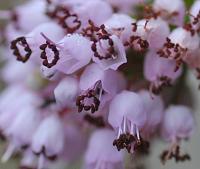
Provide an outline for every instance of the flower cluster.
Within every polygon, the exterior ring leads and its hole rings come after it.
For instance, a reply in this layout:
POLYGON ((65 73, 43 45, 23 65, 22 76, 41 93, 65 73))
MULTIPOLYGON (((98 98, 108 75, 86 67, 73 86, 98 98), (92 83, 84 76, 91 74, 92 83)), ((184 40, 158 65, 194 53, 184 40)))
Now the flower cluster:
POLYGON ((144 0, 31 0, 8 11, 0 10, 0 18, 7 23, 2 30, 4 41, 2 47, 4 64, 1 74, 5 87, 0 95, 0 135, 9 144, 2 158, 2 162, 6 162, 15 154, 22 154, 21 169, 61 169, 80 158, 84 159, 83 165, 85 169, 125 169, 125 157, 127 152, 131 157, 137 153, 148 154, 151 142, 156 138, 164 139, 170 144, 170 148, 161 153, 161 161, 164 163, 172 158, 178 161, 190 160, 190 156, 181 151, 181 142, 191 136, 195 127, 192 110, 189 104, 184 102, 181 97, 185 86, 185 73, 189 68, 195 71, 200 80, 200 0, 196 0, 189 10, 185 5, 184 0, 173 0, 173 4, 168 0, 155 0, 150 3, 144 0))

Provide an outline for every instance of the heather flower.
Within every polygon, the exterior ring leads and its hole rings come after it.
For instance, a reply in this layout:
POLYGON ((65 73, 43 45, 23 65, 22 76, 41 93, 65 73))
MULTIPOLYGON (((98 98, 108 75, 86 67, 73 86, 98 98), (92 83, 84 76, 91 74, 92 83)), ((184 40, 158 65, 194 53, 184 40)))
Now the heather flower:
POLYGON ((199 55, 200 47, 199 35, 200 31, 200 4, 198 0, 185 9, 185 0, 155 0, 151 1, 141 0, 31 0, 9 10, 0 10, 0 22, 0 45, 2 71, 0 73, 1 77, 0 112, 0 139, 4 139, 7 144, 7 148, 2 158, 3 163, 16 153, 22 155, 20 169, 63 169, 80 160, 84 160, 83 169, 120 169, 132 167, 140 168, 137 163, 131 164, 132 160, 124 159, 123 149, 127 150, 130 156, 137 160, 137 154, 149 154, 149 148, 154 139, 159 139, 158 134, 172 145, 160 155, 161 162, 174 158, 176 162, 190 160, 190 155, 181 153, 180 146, 182 140, 190 138, 194 130, 194 122, 191 107, 186 107, 182 98, 182 93, 187 93, 186 77, 189 68, 196 72, 197 79, 200 79, 200 59, 199 55))
POLYGON ((0 129, 3 131, 7 128, 12 124, 19 113, 27 107, 31 106, 38 107, 39 107, 42 102, 42 99, 35 93, 34 93, 24 86, 22 85, 14 85, 7 88, 7 90, 1 95, 0 110, 0 129))
POLYGON ((28 2, 27 2, 24 4, 18 6, 12 10, 10 11, 0 11, 1 14, 6 18, 11 20, 11 25, 16 31, 19 30, 27 33, 29 32, 36 27, 41 24, 48 21, 48 19, 46 15, 45 14, 45 3, 44 1, 32 0, 28 2), (30 16, 32 17, 30 23, 30 16))
POLYGON ((80 90, 82 90, 82 92, 77 99, 78 112, 79 111, 80 112, 84 110, 87 111, 91 111, 91 113, 93 113, 99 110, 99 107, 103 107, 107 101, 108 101, 119 92, 124 89, 125 89, 126 84, 123 76, 119 73, 115 71, 111 70, 103 71, 97 64, 93 63, 87 67, 81 76, 80 81, 80 90))
POLYGON ((123 163, 123 154, 122 152, 118 152, 112 145, 112 142, 115 137, 114 133, 112 130, 106 129, 101 129, 103 130, 98 130, 93 133, 89 141, 88 147, 85 156, 85 168, 90 169, 96 168, 97 169, 105 169, 107 168, 112 169, 116 168, 117 169, 122 169, 124 168, 123 163))
POLYGON ((111 4, 114 10, 120 13, 130 13, 134 12, 132 10, 134 6, 135 5, 140 3, 141 2, 143 1, 137 0, 132 1, 134 0, 116 0, 118 1, 114 0, 105 0, 107 1, 111 4))
POLYGON ((166 0, 155 0, 153 4, 153 7, 156 12, 160 13, 161 18, 162 17, 170 23, 179 26, 183 26, 184 20, 185 9, 185 5, 183 1, 184 0, 174 0, 172 5, 170 1, 166 0))
POLYGON ((4 132, 9 141, 10 142, 6 152, 5 153, 2 158, 2 161, 5 162, 10 158, 14 151, 22 149, 26 149, 30 146, 34 133, 36 130, 39 124, 40 124, 41 118, 40 113, 39 115, 38 110, 33 107, 29 106, 24 108, 18 113, 13 121, 13 122, 4 132))
POLYGON ((90 41, 86 38, 78 34, 74 34, 72 35, 68 35, 63 38, 59 43, 61 45, 61 49, 59 53, 60 53, 60 57, 55 67, 58 70, 66 74, 71 74, 77 71, 85 66, 90 62, 92 55, 91 45, 90 41))
POLYGON ((78 6, 78 5, 74 7, 73 11, 77 14, 79 19, 80 19, 81 23, 81 27, 85 27, 87 25, 88 21, 88 20, 92 20, 96 25, 100 25, 105 22, 105 21, 111 17, 112 13, 112 9, 109 4, 105 1, 99 0, 88 0, 83 3, 83 4, 78 6))
POLYGON ((117 148, 119 150, 126 148, 128 152, 134 153, 138 146, 139 145, 141 144, 142 140, 140 136, 140 130, 145 124, 147 115, 144 106, 144 104, 141 97, 136 93, 129 91, 124 90, 120 93, 114 97, 114 98, 110 104, 108 119, 108 121, 115 130, 117 130, 118 134, 117 133, 117 138, 113 143, 117 148))
POLYGON ((144 105, 145 110, 147 115, 147 120, 145 124, 145 125, 142 130, 142 136, 145 138, 150 139, 151 136, 156 133, 157 130, 159 126, 160 125, 163 118, 164 112, 164 104, 162 98, 159 96, 154 96, 153 100, 151 96, 151 95, 148 91, 144 90, 143 90, 139 92, 139 94, 142 98, 144 105))
POLYGON ((92 44, 92 49, 94 53, 93 57, 93 61, 97 63, 101 68, 105 70, 110 69, 117 70, 119 66, 127 62, 126 53, 125 54, 125 49, 121 41, 116 35, 113 35, 105 39, 103 37, 97 42, 92 44))
POLYGON ((164 44, 162 49, 158 51, 158 54, 162 57, 168 58, 176 61, 176 68, 175 70, 177 71, 182 63, 183 63, 184 57, 185 57, 191 54, 191 53, 199 48, 199 38, 197 34, 196 33, 192 34, 191 33, 191 32, 182 28, 176 28, 176 29, 172 31, 172 32, 166 40, 166 43, 164 44))
POLYGON ((43 169, 45 166, 46 161, 51 160, 49 161, 53 161, 62 153, 64 146, 64 128, 63 123, 58 115, 49 115, 51 116, 47 117, 43 120, 34 134, 31 147, 32 147, 32 151, 37 155, 39 159, 38 164, 38 169, 43 169))
POLYGON ((170 33, 168 24, 163 20, 161 18, 153 19, 153 18, 148 20, 142 19, 144 20, 139 20, 137 23, 137 29, 135 33, 133 34, 136 36, 138 36, 144 40, 147 40, 150 49, 157 49, 161 48, 164 43, 166 38, 169 34, 170 33))
POLYGON ((32 73, 33 75, 35 70, 35 66, 34 64, 30 62, 26 64, 24 64, 20 62, 16 62, 16 60, 12 59, 10 59, 3 68, 1 74, 2 77, 5 82, 9 84, 16 83, 27 83, 31 77, 30 77, 32 73))
POLYGON ((38 46, 43 44, 46 43, 46 39, 44 38, 43 34, 53 41, 59 41, 64 35, 63 31, 57 24, 50 22, 49 23, 45 23, 40 25, 31 31, 31 32, 24 36, 16 38, 11 43, 10 49, 13 50, 13 55, 15 55, 18 61, 25 62, 26 62, 30 59, 28 58, 32 58, 34 62, 38 62, 40 54, 39 56, 40 51, 38 47, 38 46))
POLYGON ((180 69, 177 71, 175 71, 176 65, 175 61, 164 58, 159 57, 155 52, 151 51, 149 51, 146 56, 145 58, 144 65, 144 75, 147 80, 150 81, 150 85, 149 89, 151 93, 158 94, 160 93, 163 88, 163 87, 172 86, 175 81, 181 74, 181 69, 180 69))
POLYGON ((134 19, 124 14, 122 14, 114 13, 105 23, 104 21, 105 28, 107 31, 119 37, 123 44, 124 43, 125 43, 131 35, 132 33, 132 28, 131 24, 136 21, 134 19))
POLYGON ((192 21, 194 18, 194 17, 198 16, 200 8, 200 1, 198 0, 196 0, 193 4, 190 10, 191 17, 190 18, 192 21))
POLYGON ((37 167, 37 159, 36 157, 30 149, 28 150, 23 153, 23 157, 20 163, 20 169, 36 169, 37 167))
POLYGON ((181 140, 189 138, 192 134, 194 130, 194 120, 192 114, 192 112, 188 107, 180 105, 172 105, 174 106, 170 106, 165 112, 164 118, 163 120, 161 133, 164 138, 172 144, 171 148, 163 153, 162 158, 163 162, 174 157, 175 157, 177 161, 182 161, 190 159, 190 158, 187 154, 183 155, 180 154, 180 150, 179 143, 181 140))
POLYGON ((75 101, 79 91, 79 84, 77 79, 72 77, 67 77, 63 79, 62 79, 55 89, 54 92, 55 97, 57 104, 58 104, 62 107, 72 107, 72 109, 75 105, 75 101))

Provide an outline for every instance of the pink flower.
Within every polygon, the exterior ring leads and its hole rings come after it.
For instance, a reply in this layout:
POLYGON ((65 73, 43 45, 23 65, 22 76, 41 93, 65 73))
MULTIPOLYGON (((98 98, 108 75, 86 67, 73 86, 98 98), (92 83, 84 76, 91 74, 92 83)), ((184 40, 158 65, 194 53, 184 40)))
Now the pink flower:
POLYGON ((121 14, 115 13, 105 22, 104 23, 105 27, 108 32, 112 32, 111 33, 116 35, 121 39, 122 43, 125 43, 131 35, 132 33, 132 27, 131 25, 134 21, 135 23, 135 20, 129 16, 128 16, 124 14, 121 14))
POLYGON ((10 49, 13 50, 13 54, 15 55, 17 60, 23 62, 23 63, 29 60, 30 57, 35 63, 40 62, 39 58, 40 54, 39 46, 47 42, 43 35, 44 34, 53 41, 57 42, 58 41, 62 38, 63 38, 64 34, 63 30, 56 24, 51 22, 49 22, 40 25, 31 31, 31 32, 24 36, 16 38, 11 43, 10 49))
POLYGON ((99 169, 105 169, 107 168, 112 169, 116 168, 117 169, 123 169, 123 156, 122 152, 118 152, 112 145, 112 142, 115 137, 114 132, 108 129, 101 129, 103 130, 98 130, 92 134, 88 146, 85 156, 85 168, 90 169, 94 169, 92 168, 99 169))
POLYGON ((144 104, 141 97, 137 94, 133 92, 124 90, 124 91, 115 96, 113 100, 111 101, 110 106, 108 120, 112 127, 118 131, 117 139, 115 140, 113 144, 120 150, 124 148, 126 148, 129 152, 134 153, 135 149, 136 141, 139 142, 141 141, 140 138, 139 130, 144 127, 145 123, 147 119, 145 118, 147 117, 145 107, 144 109, 144 104), (125 142, 124 143, 124 139, 125 138, 129 141, 125 142))
POLYGON ((92 55, 91 47, 91 42, 86 38, 78 34, 74 34, 72 35, 68 35, 58 44, 61 44, 60 57, 57 64, 56 64, 55 68, 60 71, 66 74, 71 74, 77 71, 85 66, 90 62, 92 55))
POLYGON ((32 145, 31 146, 34 153, 39 156, 38 169, 43 169, 45 166, 46 161, 51 160, 49 161, 54 160, 63 152, 64 144, 64 127, 62 122, 60 118, 56 115, 49 115, 51 116, 45 118, 41 123, 38 128, 33 137, 32 145))
POLYGON ((74 6, 74 7, 73 11, 77 14, 79 19, 80 19, 81 23, 81 27, 85 27, 87 25, 88 21, 88 20, 92 20, 96 25, 100 25, 104 23, 105 21, 111 17, 112 13, 112 9, 109 4, 105 1, 99 0, 87 0, 86 2, 81 5, 74 6))
POLYGON ((99 107, 103 107, 107 101, 108 101, 119 92, 124 89, 125 89, 126 84, 123 76, 119 73, 115 71, 111 70, 103 71, 97 64, 93 63, 87 67, 81 76, 80 81, 80 88, 82 92, 77 99, 77 105, 80 113, 83 110, 87 111, 91 111, 93 113, 98 110, 99 110, 99 107))
POLYGON ((16 62, 16 60, 12 59, 10 60, 9 60, 3 68, 1 73, 2 77, 5 82, 10 84, 15 83, 27 83, 29 81, 31 74, 35 71, 35 67, 33 63, 30 62, 26 64, 24 64, 20 62, 16 62))
POLYGON ((147 115, 147 120, 145 124, 143 129, 142 130, 142 136, 145 138, 150 139, 151 136, 156 133, 156 131, 161 123, 162 119, 163 119, 164 111, 164 104, 162 98, 159 96, 154 96, 153 100, 151 96, 151 95, 148 91, 144 90, 143 90, 139 92, 140 97, 141 96, 144 103, 144 107, 147 115))
POLYGON ((160 12, 162 17, 168 21, 170 23, 179 26, 183 26, 184 20, 185 9, 185 5, 183 1, 184 0, 174 0, 172 6, 171 1, 165 0, 155 0, 153 4, 153 7, 156 12, 160 12))
POLYGON ((15 8, 14 11, 13 11, 16 16, 16 21, 13 22, 16 22, 12 24, 15 24, 17 28, 18 27, 24 31, 29 32, 36 27, 41 24, 45 22, 48 22, 49 20, 45 14, 45 3, 46 2, 37 0, 33 0, 31 1, 26 3, 15 8), (31 17, 31 23, 30 20, 30 15, 31 17))
POLYGON ((139 20, 137 23, 137 29, 135 33, 134 32, 135 36, 138 36, 144 40, 148 40, 147 41, 149 44, 149 48, 152 49, 156 49, 154 50, 161 48, 170 32, 168 24, 163 20, 161 18, 153 19, 153 18, 149 20, 142 19, 144 20, 139 20))
POLYGON ((164 44, 162 49, 157 52, 161 57, 170 58, 168 59, 175 60, 176 62, 176 68, 175 70, 177 71, 182 63, 183 63, 184 58, 188 56, 193 52, 199 48, 199 45, 200 43, 198 35, 194 32, 194 34, 191 32, 183 28, 176 28, 176 29, 172 31, 168 38, 166 39, 166 43, 164 44))
POLYGON ((78 94, 79 90, 79 86, 78 81, 76 78, 71 77, 67 77, 63 79, 62 79, 55 89, 54 92, 55 98, 58 105, 62 107, 66 107, 73 108, 75 105, 76 98, 78 94))
POLYGON ((162 123, 161 134, 164 139, 171 143, 171 145, 169 149, 164 151, 161 157, 162 162, 164 163, 174 157, 176 161, 181 161, 190 160, 190 156, 187 154, 181 154, 180 151, 180 142, 181 140, 190 138, 191 136, 194 131, 195 126, 194 124, 194 120, 192 115, 192 111, 187 107, 182 105, 173 105, 169 107, 168 107, 166 111, 165 112, 164 118, 162 123))
POLYGON ((92 44, 92 49, 94 53, 93 56, 93 61, 97 63, 101 68, 105 70, 110 69, 117 70, 119 66, 127 62, 126 53, 125 54, 125 49, 120 39, 115 35, 110 35, 112 36, 109 36, 105 39, 100 37, 100 39, 92 44))
POLYGON ((194 120, 192 114, 192 109, 191 111, 188 107, 180 105, 172 105, 174 106, 170 106, 165 112, 165 113, 162 125, 162 135, 166 140, 174 142, 180 139, 185 139, 190 137, 194 130, 194 120))
POLYGON ((150 87, 150 92, 155 93, 153 94, 158 94, 161 92, 162 88, 167 86, 171 86, 175 81, 181 74, 181 69, 175 72, 176 65, 175 61, 164 58, 159 57, 155 52, 151 51, 147 53, 144 64, 144 75, 147 80, 151 82, 150 87))
POLYGON ((41 119, 41 117, 38 111, 38 109, 33 108, 35 107, 28 106, 30 107, 25 107, 18 113, 13 121, 13 122, 4 132, 10 142, 7 150, 3 156, 2 159, 3 162, 6 162, 11 156, 14 152, 15 151, 22 149, 27 149, 31 144, 33 136, 37 128, 40 123, 41 119))

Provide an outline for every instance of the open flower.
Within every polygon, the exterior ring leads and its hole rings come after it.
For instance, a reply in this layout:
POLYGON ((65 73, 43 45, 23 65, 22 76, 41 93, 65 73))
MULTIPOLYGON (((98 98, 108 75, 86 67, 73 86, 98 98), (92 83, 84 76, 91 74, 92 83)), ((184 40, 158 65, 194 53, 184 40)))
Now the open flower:
POLYGON ((90 41, 86 38, 78 34, 74 34, 72 35, 68 35, 63 38, 60 43, 62 47, 61 46, 60 54, 60 58, 58 61, 58 62, 55 67, 58 70, 66 74, 71 74, 77 71, 87 65, 90 61, 92 56, 91 45, 90 41))
POLYGON ((81 76, 80 81, 80 90, 82 90, 82 92, 77 99, 78 112, 79 111, 80 112, 84 110, 87 111, 91 111, 91 113, 93 113, 99 110, 99 108, 104 106, 106 102, 107 102, 119 92, 124 89, 125 89, 126 84, 124 80, 124 77, 119 73, 113 70, 111 70, 103 71, 97 64, 93 63, 87 67, 81 76))
POLYGON ((166 58, 177 61, 176 62, 176 68, 175 70, 177 71, 182 63, 183 63, 184 58, 191 54, 191 53, 199 48, 199 43, 200 43, 198 35, 194 32, 194 33, 189 30, 187 30, 183 28, 175 28, 177 29, 173 30, 166 40, 166 41, 162 48, 157 52, 160 56, 166 58))
POLYGON ((118 131, 117 139, 113 141, 113 145, 115 145, 119 151, 120 150, 126 148, 128 152, 133 153, 137 150, 139 144, 140 146, 142 141, 142 140, 140 136, 140 130, 145 124, 147 115, 144 106, 144 104, 141 97, 137 94, 133 92, 129 91, 122 91, 122 92, 115 96, 110 105, 108 120, 111 125, 114 129, 118 131))

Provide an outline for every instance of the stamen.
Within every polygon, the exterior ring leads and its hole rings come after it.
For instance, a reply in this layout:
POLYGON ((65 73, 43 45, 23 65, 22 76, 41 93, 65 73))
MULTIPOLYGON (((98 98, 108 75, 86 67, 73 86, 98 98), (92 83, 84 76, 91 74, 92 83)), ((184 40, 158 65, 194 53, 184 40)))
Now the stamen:
MULTIPOLYGON (((117 52, 115 50, 114 45, 114 41, 110 38, 111 34, 108 33, 105 29, 105 25, 101 25, 99 29, 95 29, 99 31, 95 32, 91 32, 93 33, 93 35, 92 35, 94 39, 92 44, 91 48, 94 53, 94 56, 98 58, 100 60, 116 59, 117 57, 117 52), (102 42, 100 41, 107 41, 109 47, 107 49, 103 49, 105 48, 101 45, 102 42), (105 56, 100 54, 99 53, 97 47, 97 43, 98 43, 100 48, 105 54, 105 56), (97 34, 94 35, 94 33, 95 33, 97 34)), ((93 31, 92 29, 91 31, 93 31)))
MULTIPOLYGON (((46 12, 47 16, 48 16, 53 19, 57 21, 59 25, 60 24, 67 32, 68 33, 73 33, 78 30, 81 26, 81 21, 79 19, 77 14, 73 14, 69 12, 71 11, 66 7, 58 5, 55 5, 53 10, 49 7, 47 7, 47 11, 46 12), (70 25, 70 24, 66 22, 71 20, 72 22, 70 23, 74 25, 70 25)), ((51 3, 47 4, 51 6, 53 4, 51 3)))
POLYGON ((22 62, 25 63, 30 57, 32 53, 32 51, 28 43, 27 42, 25 37, 20 37, 16 39, 11 42, 11 46, 9 47, 13 50, 13 54, 17 57, 17 60, 22 62), (20 49, 18 48, 18 44, 19 45, 25 49, 23 50, 27 53, 23 56, 20 52, 20 49))
POLYGON ((93 113, 97 111, 98 111, 100 104, 100 98, 103 92, 102 87, 101 81, 97 81, 99 82, 95 82, 97 83, 95 84, 93 89, 88 89, 90 90, 86 91, 86 93, 81 95, 77 97, 76 104, 78 108, 78 112, 82 112, 83 110, 87 111, 91 111, 89 112, 93 113))
POLYGON ((59 59, 60 59, 59 54, 60 56, 59 51, 54 43, 48 39, 46 37, 43 33, 40 34, 46 39, 46 43, 41 45, 40 48, 41 52, 42 51, 40 56, 44 61, 43 60, 43 65, 47 67, 47 68, 51 68, 56 65, 59 59), (48 57, 46 51, 47 48, 51 50, 54 54, 54 57, 51 62, 48 61, 48 57))
POLYGON ((44 146, 42 146, 41 150, 38 152, 33 152, 36 156, 40 156, 39 158, 40 160, 40 157, 46 158, 47 159, 51 161, 55 161, 57 159, 57 155, 55 154, 51 155, 47 155, 46 151, 46 147, 44 146))
POLYGON ((182 154, 181 156, 180 151, 180 146, 176 144, 173 144, 169 150, 165 150, 161 155, 160 158, 163 164, 165 164, 167 160, 172 160, 170 159, 174 158, 176 162, 183 162, 187 160, 190 160, 191 159, 189 155, 187 154, 182 154))
POLYGON ((172 59, 176 61, 176 66, 174 71, 176 72, 179 69, 183 62, 183 59, 182 59, 186 54, 188 49, 186 48, 181 47, 179 44, 173 43, 172 44, 171 39, 167 38, 166 39, 166 43, 164 43, 163 48, 158 51, 157 54, 161 57, 172 59))
MULTIPOLYGON (((142 37, 136 35, 132 35, 132 37, 131 35, 129 39, 126 43, 125 41, 125 44, 123 45, 128 46, 131 48, 142 51, 147 49, 149 46, 149 44, 147 40, 142 39, 142 37), (139 45, 139 50, 138 48, 139 45)), ((137 30, 139 25, 136 24, 138 23, 132 23, 133 28, 132 29, 133 32, 135 33, 137 30)), ((147 27, 148 19, 145 24, 144 28, 147 32, 147 27)))
POLYGON ((149 88, 150 93, 153 99, 153 95, 156 94, 154 95, 159 95, 163 89, 163 88, 167 87, 171 87, 172 85, 172 81, 169 77, 165 76, 160 76, 162 77, 158 77, 158 78, 155 82, 151 82, 149 88))

